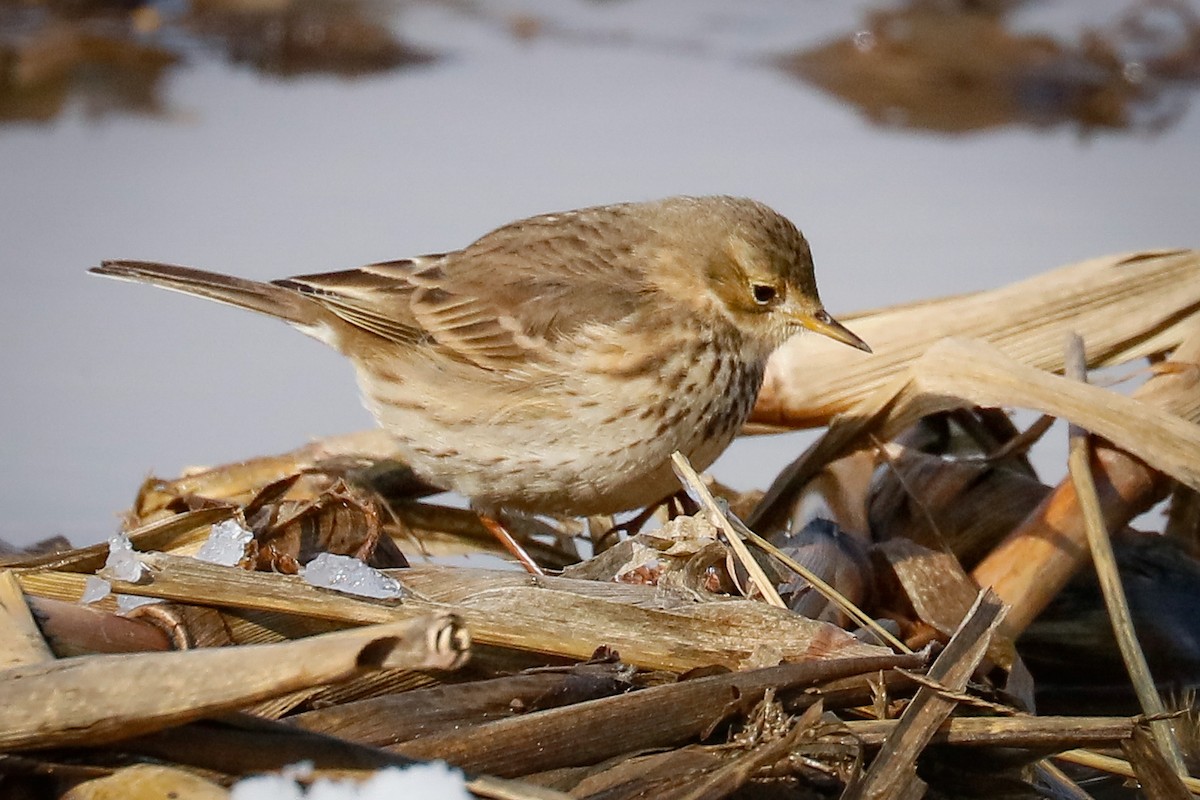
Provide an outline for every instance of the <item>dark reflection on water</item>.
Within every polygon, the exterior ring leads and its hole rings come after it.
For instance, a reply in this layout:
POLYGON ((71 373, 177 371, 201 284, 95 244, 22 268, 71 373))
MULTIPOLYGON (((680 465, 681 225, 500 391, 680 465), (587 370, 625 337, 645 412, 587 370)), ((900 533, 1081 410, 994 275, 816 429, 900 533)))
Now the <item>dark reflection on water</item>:
POLYGON ((840 39, 784 57, 778 62, 788 71, 855 106, 876 123, 950 133, 984 130, 1008 125, 1051 126, 1071 123, 1081 130, 1112 129, 1159 130, 1179 119, 1184 108, 1182 92, 1200 80, 1200 20, 1185 2, 1138 3, 1105 30, 1085 30, 1074 43, 1050 35, 1021 33, 1010 29, 1010 15, 1018 2, 931 2, 918 0, 901 9, 871 12, 860 29, 840 39))
POLYGON ((282 77, 324 73, 346 76, 364 75, 432 61, 435 55, 403 43, 391 28, 392 7, 353 0, 193 0, 181 14, 162 14, 156 6, 109 0, 52 0, 33 4, 19 0, 0 0, 0 122, 52 120, 75 99, 89 116, 98 117, 117 112, 156 115, 168 110, 161 96, 163 79, 171 68, 182 63, 194 40, 217 49, 235 63, 247 64, 264 73, 282 77))
POLYGON ((405 66, 424 64, 434 60, 434 55, 401 42, 388 27, 388 15, 383 7, 352 0, 245 0, 195 0, 183 22, 189 30, 213 42, 236 63, 243 63, 269 74, 286 77, 315 73, 329 73, 344 76, 364 75, 405 66))
MULTIPOLYGON (((1025 4, 1016 0, 916 0, 900 8, 870 11, 860 28, 842 37, 777 59, 782 68, 861 110, 871 121, 888 126, 956 133, 1016 125, 1040 127, 1070 124, 1082 130, 1160 130, 1178 119, 1186 107, 1186 92, 1200 80, 1200 19, 1185 0, 1136 3, 1104 29, 1085 29, 1074 38, 1018 32, 1011 27, 1013 12, 1025 4)), ((92 117, 115 112, 158 114, 165 110, 159 93, 163 77, 195 42, 217 50, 233 61, 281 78, 323 73, 352 77, 432 62, 436 55, 403 42, 393 30, 394 5, 368 0, 192 0, 179 13, 164 13, 157 6, 118 0, 0 0, 0 122, 53 119, 74 96, 92 117)), ((536 14, 513 12, 498 19, 515 39, 575 38, 596 43, 597 33, 556 29, 536 14)), ((656 42, 630 30, 598 39, 634 47, 656 42)), ((467 15, 487 15, 478 7, 446 3, 467 15)), ((661 49, 678 49, 680 42, 657 41, 661 49)))
POLYGON ((164 73, 180 59, 168 48, 135 40, 139 17, 116 6, 73 5, 69 8, 0 1, 0 121, 48 121, 58 115, 72 98, 78 99, 88 116, 101 116, 116 111, 154 115, 163 111, 160 89, 164 73))

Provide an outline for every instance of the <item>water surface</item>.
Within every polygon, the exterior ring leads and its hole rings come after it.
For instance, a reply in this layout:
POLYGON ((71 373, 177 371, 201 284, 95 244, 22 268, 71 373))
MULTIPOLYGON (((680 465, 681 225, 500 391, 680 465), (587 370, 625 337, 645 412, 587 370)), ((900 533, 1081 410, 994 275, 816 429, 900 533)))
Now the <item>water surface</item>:
MULTIPOLYGON (((990 287, 1084 258, 1120 251, 1199 244, 1200 122, 1185 58, 1173 74, 1155 74, 1155 92, 1104 115, 1086 104, 1101 91, 1123 92, 1103 69, 1077 57, 1084 29, 1113 32, 1138 3, 1069 1, 1025 5, 983 23, 1008 58, 1021 61, 1048 35, 1060 50, 1048 76, 1027 70, 1011 80, 985 64, 985 82, 1011 111, 934 125, 895 96, 839 94, 845 88, 796 69, 797 60, 871 29, 872 12, 900 13, 894 35, 916 32, 922 5, 835 3, 820 0, 560 2, 511 1, 370 6, 364 48, 350 67, 329 62, 315 5, 284 6, 308 14, 294 30, 267 17, 225 19, 221 4, 198 5, 209 17, 168 2, 133 41, 148 51, 131 60, 110 55, 22 106, 0 120, 0 263, 7 285, 0 295, 0 439, 7 459, 0 494, 0 538, 21 543, 60 533, 81 544, 107 536, 144 477, 290 449, 313 437, 368 427, 348 366, 339 356, 277 322, 191 298, 92 278, 84 270, 106 257, 166 260, 266 279, 457 247, 511 218, 563 208, 684 193, 744 193, 769 203, 796 221, 812 241, 824 300, 834 313, 990 287), (116 74, 117 95, 104 93, 116 74)), ((720 479, 740 487, 764 486, 797 451, 796 436, 738 443, 713 469, 720 479)), ((3 5, 7 34, 36 23, 3 5)), ((926 34, 954 51, 955 28, 926 34)), ((1129 76, 1143 81, 1145 65, 1134 60, 1129 76)))

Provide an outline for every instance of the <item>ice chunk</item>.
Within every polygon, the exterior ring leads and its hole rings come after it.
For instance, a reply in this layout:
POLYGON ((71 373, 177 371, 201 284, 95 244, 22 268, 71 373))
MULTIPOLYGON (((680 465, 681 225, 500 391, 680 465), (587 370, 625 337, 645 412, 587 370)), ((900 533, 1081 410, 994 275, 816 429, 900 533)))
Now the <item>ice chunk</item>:
POLYGON ((157 598, 123 594, 116 595, 118 611, 123 614, 125 614, 141 606, 152 604, 165 602, 161 599, 157 598))
MULTIPOLYGON (((131 541, 125 533, 119 533, 109 538, 109 553, 103 567, 96 572, 99 577, 91 576, 85 584, 84 597, 89 598, 86 602, 93 602, 107 595, 111 590, 110 580, 132 583, 139 583, 146 573, 146 567, 141 561, 137 552, 133 550, 131 541)), ((116 595, 118 610, 125 613, 141 605, 161 601, 154 598, 147 598, 124 595, 116 595)))
POLYGON ((111 593, 111 584, 106 580, 94 575, 89 575, 86 579, 84 589, 79 600, 79 604, 90 604, 103 599, 111 593))
POLYGON ((240 780, 231 787, 229 795, 230 800, 303 800, 305 793, 302 787, 290 778, 279 775, 260 775, 240 780))
POLYGON ((302 568, 301 573, 304 580, 311 585, 333 589, 350 594, 373 598, 386 599, 403 597, 404 590, 398 581, 367 565, 360 560, 349 556, 321 553, 302 568))
POLYGON ((210 534, 195 556, 199 560, 225 566, 236 566, 245 555, 246 547, 253 539, 253 533, 245 528, 236 519, 229 519, 212 525, 210 534))
POLYGON ((257 776, 237 782, 230 790, 230 800, 392 800, 409 797, 425 800, 471 800, 472 796, 467 792, 465 777, 459 770, 450 767, 442 761, 411 765, 403 769, 392 767, 377 772, 365 781, 359 782, 349 779, 320 778, 313 782, 306 792, 289 777, 274 775, 257 776))
POLYGON ((315 769, 314 763, 310 760, 306 760, 287 765, 281 769, 279 774, 283 777, 295 781, 300 781, 308 779, 313 776, 315 769))
POLYGON ((109 552, 104 567, 97 573, 107 578, 132 583, 138 582, 144 576, 146 568, 139 559, 137 553, 133 550, 131 542, 124 532, 116 534, 109 539, 109 552))

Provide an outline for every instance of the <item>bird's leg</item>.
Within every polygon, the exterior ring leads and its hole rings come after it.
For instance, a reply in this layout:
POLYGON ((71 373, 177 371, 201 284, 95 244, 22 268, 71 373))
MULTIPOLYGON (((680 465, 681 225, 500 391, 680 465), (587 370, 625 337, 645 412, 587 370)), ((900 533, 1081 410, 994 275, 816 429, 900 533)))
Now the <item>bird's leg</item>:
POLYGON ((646 507, 630 519, 614 525, 594 540, 593 545, 594 552, 599 553, 611 546, 610 541, 623 533, 628 536, 632 536, 638 533, 655 513, 667 500, 665 499, 646 507))
POLYGON ((531 574, 544 576, 545 572, 532 558, 499 520, 500 514, 498 509, 488 509, 476 508, 475 510, 481 523, 516 560, 531 574))
POLYGON ((593 547, 597 554, 607 548, 611 539, 623 533, 629 536, 636 535, 661 507, 666 506, 669 518, 696 513, 700 508, 681 490, 648 506, 627 521, 614 525, 608 530, 595 540, 593 547))
POLYGON ((693 516, 700 511, 700 506, 686 491, 681 490, 662 501, 668 505, 668 516, 670 520, 681 516, 693 516))

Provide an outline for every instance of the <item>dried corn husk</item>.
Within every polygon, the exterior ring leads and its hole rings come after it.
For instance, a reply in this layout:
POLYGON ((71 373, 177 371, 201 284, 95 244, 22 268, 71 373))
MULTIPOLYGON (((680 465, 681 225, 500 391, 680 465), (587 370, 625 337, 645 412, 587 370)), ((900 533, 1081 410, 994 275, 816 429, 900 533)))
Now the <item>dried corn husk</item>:
POLYGON ((849 352, 843 347, 817 336, 796 336, 772 356, 751 422, 762 425, 792 428, 824 425, 835 415, 852 411, 863 398, 883 388, 937 342, 948 337, 981 339, 1016 361, 1048 372, 1062 372, 1064 340, 1072 331, 1084 337, 1088 366, 1107 366, 1170 350, 1182 341, 1182 330, 1200 307, 1200 250, 1171 250, 1102 257, 1061 268, 997 289, 842 316, 875 350, 871 357, 849 352))

